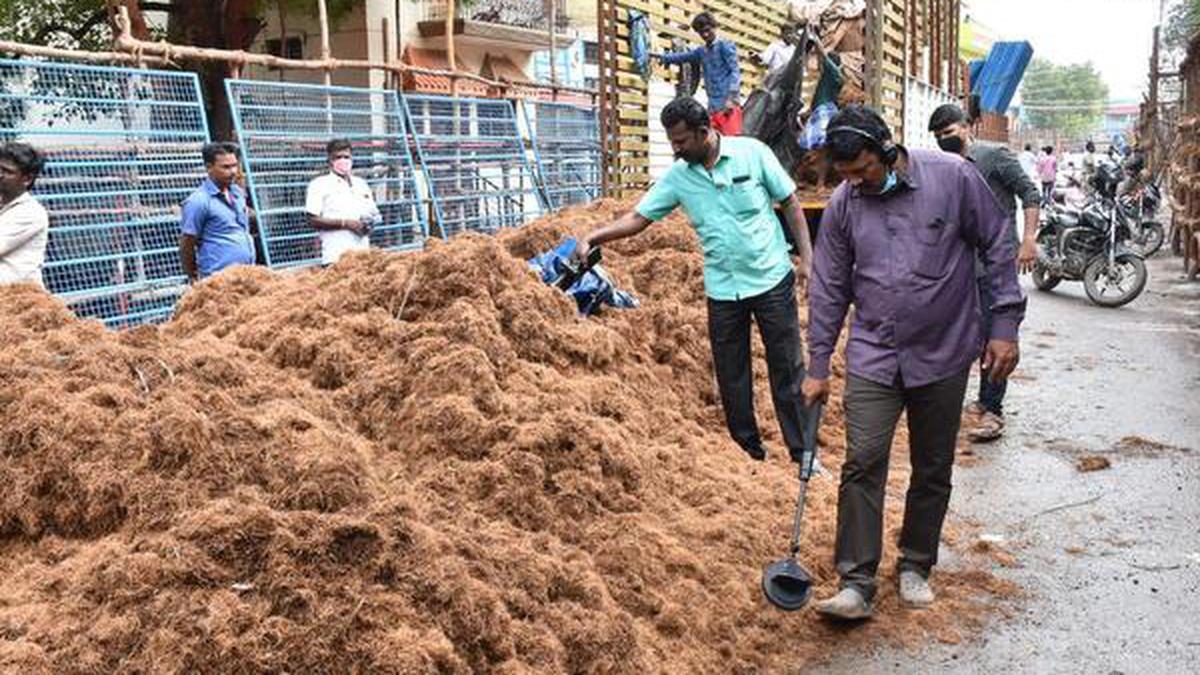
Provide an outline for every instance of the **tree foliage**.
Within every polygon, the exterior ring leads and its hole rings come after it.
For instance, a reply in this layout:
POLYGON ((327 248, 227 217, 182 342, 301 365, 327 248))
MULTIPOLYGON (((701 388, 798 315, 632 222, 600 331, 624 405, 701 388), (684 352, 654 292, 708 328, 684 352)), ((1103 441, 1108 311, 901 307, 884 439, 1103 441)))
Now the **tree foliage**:
POLYGON ((1024 77, 1021 88, 1022 98, 1030 122, 1036 129, 1054 129, 1067 136, 1082 137, 1100 122, 1108 95, 1108 88, 1101 76, 1090 62, 1078 64, 1061 65, 1042 59, 1034 59, 1024 77))
POLYGON ((1200 0, 1178 0, 1169 9, 1160 37, 1163 50, 1175 59, 1181 58, 1187 47, 1187 43, 1200 27, 1200 0))
MULTIPOLYGON (((99 50, 105 49, 111 44, 112 32, 108 21, 109 11, 104 0, 0 0, 0 39, 32 44, 70 49, 99 50)), ((170 3, 165 2, 148 3, 153 10, 156 6, 169 7, 170 3)))
MULTIPOLYGON (((248 51, 265 26, 268 13, 278 12, 281 7, 288 15, 315 17, 318 12, 316 0, 225 0, 219 3, 208 0, 118 0, 114 5, 124 4, 142 12, 166 12, 168 19, 165 31, 152 27, 139 37, 155 39, 165 37, 176 44, 248 51)), ((109 8, 105 0, 0 0, 0 39, 68 49, 105 50, 111 46, 114 31, 109 21, 109 8)), ((230 138, 232 131, 223 83, 229 68, 223 63, 182 61, 180 66, 198 73, 201 77, 211 129, 216 138, 230 138)), ((331 29, 361 3, 356 0, 328 0, 331 29)), ((133 16, 135 27, 141 25, 141 16, 133 16)))

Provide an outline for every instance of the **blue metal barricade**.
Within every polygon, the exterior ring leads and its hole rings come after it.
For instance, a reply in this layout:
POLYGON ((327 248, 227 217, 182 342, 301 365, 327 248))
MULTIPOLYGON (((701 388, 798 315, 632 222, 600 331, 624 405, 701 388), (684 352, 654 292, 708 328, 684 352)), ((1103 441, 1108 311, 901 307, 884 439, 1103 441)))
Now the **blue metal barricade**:
POLYGON ((47 155, 47 164, 32 192, 49 213, 50 229, 43 281, 48 289, 68 303, 79 316, 97 318, 114 327, 166 320, 186 285, 178 253, 179 205, 205 176, 200 150, 209 137, 197 76, 189 73, 79 65, 22 60, 0 60, 0 142, 17 141, 29 143, 47 155))
POLYGON ((544 192, 551 208, 556 210, 569 205, 589 202, 599 197, 601 190, 601 148, 597 112, 594 107, 551 102, 523 101, 524 115, 532 141, 544 192))
POLYGON ((521 137, 513 104, 507 100, 460 98, 423 95, 403 95, 402 100, 408 113, 419 162, 433 198, 438 223, 444 237, 467 231, 494 232, 501 228, 520 225, 542 213, 542 197, 521 137))
POLYGON ((385 223, 371 231, 371 244, 394 251, 421 247, 428 232, 426 209, 428 204, 418 186, 408 142, 403 108, 395 92, 372 89, 240 80, 225 81, 246 168, 248 185, 257 210, 260 235, 269 266, 276 268, 315 264, 321 260, 320 241, 308 222, 304 207, 307 187, 312 179, 329 171, 325 146, 332 138, 345 138, 353 144, 354 174, 365 179, 371 187, 385 223))

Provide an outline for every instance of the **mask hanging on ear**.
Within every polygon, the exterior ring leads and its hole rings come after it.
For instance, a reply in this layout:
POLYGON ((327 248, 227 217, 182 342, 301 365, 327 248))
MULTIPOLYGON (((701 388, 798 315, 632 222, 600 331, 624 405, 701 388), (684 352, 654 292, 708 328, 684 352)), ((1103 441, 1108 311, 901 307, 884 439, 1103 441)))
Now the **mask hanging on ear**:
POLYGON ((881 195, 886 194, 893 190, 898 185, 898 179, 895 171, 890 169, 883 185, 879 193, 881 195))

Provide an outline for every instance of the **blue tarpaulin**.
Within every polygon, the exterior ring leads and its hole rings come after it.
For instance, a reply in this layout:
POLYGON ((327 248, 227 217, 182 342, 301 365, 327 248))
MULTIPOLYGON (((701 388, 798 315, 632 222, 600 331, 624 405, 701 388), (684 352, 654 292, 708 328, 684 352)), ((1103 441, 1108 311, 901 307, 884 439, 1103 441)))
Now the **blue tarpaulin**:
MULTIPOLYGON (((635 308, 639 306, 637 299, 629 293, 618 290, 612 280, 601 266, 595 265, 565 291, 576 301, 580 315, 594 315, 605 305, 617 308, 635 308)), ((566 270, 566 264, 570 259, 576 248, 576 239, 568 238, 555 248, 528 260, 529 268, 540 276, 543 282, 554 285, 566 270)))
POLYGON ((644 80, 649 82, 651 74, 649 17, 638 10, 629 10, 627 22, 629 33, 628 41, 631 55, 639 72, 644 80))
POLYGON ((1033 49, 1028 41, 1018 42, 998 42, 993 45, 986 60, 976 77, 972 68, 971 93, 980 95, 980 111, 1002 114, 1006 112, 1018 88, 1033 54, 1033 49))

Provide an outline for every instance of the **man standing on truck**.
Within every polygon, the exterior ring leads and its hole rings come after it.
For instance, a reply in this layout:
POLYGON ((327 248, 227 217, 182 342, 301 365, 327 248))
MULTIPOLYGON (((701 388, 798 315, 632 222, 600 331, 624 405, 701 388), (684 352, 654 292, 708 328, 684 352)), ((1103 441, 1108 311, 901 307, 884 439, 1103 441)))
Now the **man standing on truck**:
POLYGON ((828 201, 820 227, 809 294, 809 372, 802 386, 806 405, 828 399, 831 360, 851 303, 855 308, 846 349, 846 385, 843 399, 847 441, 839 491, 835 560, 841 587, 837 594, 815 605, 818 612, 833 619, 865 619, 871 615, 878 567, 882 557, 883 513, 891 444, 900 414, 907 411, 912 472, 899 539, 898 583, 901 602, 912 607, 928 607, 935 598, 927 580, 937 559, 940 534, 950 497, 952 470, 962 405, 971 366, 982 353, 992 379, 1004 380, 1018 363, 1018 327, 1024 316, 1025 299, 1018 284, 1015 246, 1003 232, 1008 221, 977 170, 960 158, 936 151, 906 150, 892 142, 890 130, 877 112, 850 105, 830 121, 827 147, 836 170, 845 178, 828 201), (974 264, 983 256, 993 294, 991 331, 983 334, 974 264))
POLYGON ((710 12, 701 12, 694 17, 691 25, 704 41, 705 45, 686 52, 661 54, 659 58, 664 65, 671 65, 688 62, 698 62, 702 64, 703 76, 711 127, 724 136, 735 136, 741 134, 742 120, 742 109, 740 105, 741 76, 737 61, 737 47, 731 40, 718 39, 716 31, 719 26, 710 12))
MULTIPOLYGON (((929 121, 929 130, 934 134, 941 149, 965 158, 977 168, 1007 216, 1005 236, 1017 247, 1017 233, 1015 219, 1018 197, 1023 205, 1023 236, 1019 245, 1018 264, 1020 273, 1031 272, 1036 261, 1040 195, 1037 187, 1024 171, 1016 157, 1004 146, 975 140, 966 116, 960 107, 951 102, 936 108, 929 121)), ((977 419, 968 433, 970 440, 977 442, 993 441, 1001 437, 1004 431, 1003 402, 1006 391, 1006 380, 993 381, 986 369, 981 369, 978 398, 967 407, 977 419)), ((980 257, 975 264, 984 332, 990 332, 992 318, 991 306, 994 299, 990 289, 988 271, 980 257)))
POLYGON ((796 28, 793 24, 785 23, 781 26, 779 38, 768 45, 763 51, 756 55, 757 60, 764 65, 767 71, 764 81, 764 88, 770 88, 773 79, 784 70, 793 57, 797 44, 796 28))
POLYGON ((709 334, 718 387, 730 435, 752 459, 763 461, 766 455, 754 416, 750 340, 751 319, 756 321, 763 340, 775 412, 792 459, 799 462, 803 454, 804 412, 800 387, 804 374, 798 312, 795 300, 796 276, 806 280, 812 256, 811 242, 792 180, 766 145, 753 138, 721 136, 712 126, 704 107, 692 98, 677 98, 663 109, 660 120, 669 137, 677 162, 646 192, 637 207, 612 223, 589 232, 578 244, 575 256, 585 260, 591 247, 637 234, 681 205, 699 236, 704 255, 704 284, 707 300, 709 334), (787 225, 797 245, 798 261, 793 269, 784 234, 771 206, 781 203, 787 225))

